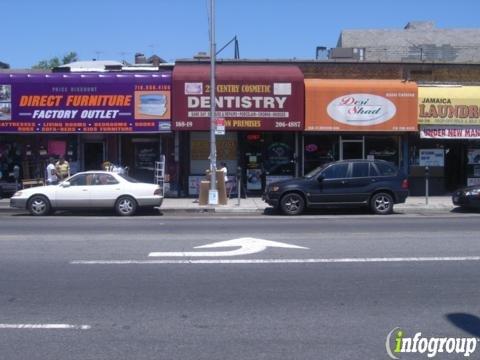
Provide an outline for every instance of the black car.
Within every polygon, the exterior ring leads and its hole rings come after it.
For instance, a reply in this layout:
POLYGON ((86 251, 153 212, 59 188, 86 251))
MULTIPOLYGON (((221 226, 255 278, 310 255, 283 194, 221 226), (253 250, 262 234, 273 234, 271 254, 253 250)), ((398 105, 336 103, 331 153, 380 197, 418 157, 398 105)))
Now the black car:
POLYGON ((344 160, 326 164, 318 168, 301 178, 296 178, 275 183, 269 184, 263 196, 263 200, 273 207, 278 208, 286 215, 297 215, 302 213, 305 208, 314 208, 348 206, 369 206, 375 214, 392 214, 394 204, 405 202, 408 195, 408 179, 394 164, 381 160, 344 160))
POLYGON ((454 205, 469 209, 470 208, 480 208, 480 184, 475 186, 470 186, 459 189, 453 193, 452 197, 452 201, 454 205))

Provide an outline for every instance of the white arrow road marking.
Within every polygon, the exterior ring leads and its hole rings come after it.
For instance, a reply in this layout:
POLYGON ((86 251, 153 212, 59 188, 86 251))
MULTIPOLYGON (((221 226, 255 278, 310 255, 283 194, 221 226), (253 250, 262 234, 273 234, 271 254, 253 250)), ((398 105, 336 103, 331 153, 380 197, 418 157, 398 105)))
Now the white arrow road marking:
POLYGON ((182 252, 153 252, 148 255, 151 257, 214 257, 237 256, 258 253, 265 250, 268 247, 287 248, 296 249, 307 249, 309 248, 289 244, 261 239, 246 237, 248 238, 239 238, 195 247, 196 249, 213 248, 240 247, 238 249, 227 251, 182 252))
POLYGON ((480 256, 466 256, 462 257, 410 257, 388 258, 334 258, 280 259, 226 259, 178 260, 74 260, 69 263, 73 265, 156 265, 181 264, 288 264, 311 263, 325 264, 328 263, 368 263, 422 262, 434 262, 457 261, 480 261, 480 256))
POLYGON ((91 325, 79 325, 59 324, 0 324, 0 329, 35 329, 66 330, 64 329, 71 330, 87 330, 91 329, 91 325))

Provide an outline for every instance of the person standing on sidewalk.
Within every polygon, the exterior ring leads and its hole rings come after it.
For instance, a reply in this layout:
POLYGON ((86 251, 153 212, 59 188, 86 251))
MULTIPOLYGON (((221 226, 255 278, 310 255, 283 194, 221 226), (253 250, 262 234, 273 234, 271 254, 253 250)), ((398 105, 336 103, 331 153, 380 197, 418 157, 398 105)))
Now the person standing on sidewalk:
POLYGON ((70 170, 69 163, 65 160, 63 156, 60 156, 59 160, 55 165, 57 172, 58 178, 59 176, 59 181, 63 181, 65 179, 70 176, 70 170))
POLYGON ((222 162, 221 165, 220 172, 221 170, 224 174, 224 179, 225 185, 228 181, 227 173, 228 171, 226 162, 222 162))
POLYGON ((46 168, 47 181, 47 185, 54 185, 58 184, 58 176, 55 164, 55 162, 54 158, 51 157, 49 160, 49 163, 46 168))

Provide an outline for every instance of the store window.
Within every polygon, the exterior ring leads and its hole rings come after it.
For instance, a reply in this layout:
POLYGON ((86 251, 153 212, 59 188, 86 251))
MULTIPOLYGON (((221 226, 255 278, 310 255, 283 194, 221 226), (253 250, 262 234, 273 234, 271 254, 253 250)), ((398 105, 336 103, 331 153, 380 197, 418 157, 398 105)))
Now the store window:
POLYGON ((44 179, 49 157, 53 157, 57 160, 59 156, 64 156, 73 169, 72 165, 77 159, 77 137, 74 135, 55 135, 51 134, 42 136, 36 135, 28 135, 6 134, 0 136, 0 181, 5 182, 15 182, 13 169, 18 166, 20 170, 20 180, 29 179, 44 179))
MULTIPOLYGON (((205 175, 206 170, 210 168, 210 162, 209 158, 210 154, 210 133, 206 132, 192 132, 190 135, 190 175, 205 175)), ((221 162, 227 162, 228 174, 235 174, 238 165, 237 160, 237 132, 227 132, 225 135, 216 137, 217 160, 219 166, 221 162)))
POLYGON ((294 137, 292 134, 282 133, 274 133, 264 135, 264 145, 265 153, 264 170, 267 176, 293 176, 295 168, 294 155, 294 137))
POLYGON ((303 140, 304 166, 304 172, 305 174, 326 163, 334 161, 339 159, 339 141, 337 136, 305 135, 303 140))
MULTIPOLYGON (((190 173, 188 179, 188 191, 189 195, 198 195, 201 180, 205 178, 206 171, 210 168, 210 133, 206 132, 192 132, 190 135, 190 173)), ((238 163, 237 157, 238 147, 237 132, 227 132, 225 135, 216 137, 217 160, 217 169, 223 161, 226 163, 228 177, 227 190, 230 193, 230 187, 235 186, 238 163)))
POLYGON ((400 162, 400 136, 365 136, 365 155, 367 159, 378 159, 387 161, 392 163, 398 166, 400 162))

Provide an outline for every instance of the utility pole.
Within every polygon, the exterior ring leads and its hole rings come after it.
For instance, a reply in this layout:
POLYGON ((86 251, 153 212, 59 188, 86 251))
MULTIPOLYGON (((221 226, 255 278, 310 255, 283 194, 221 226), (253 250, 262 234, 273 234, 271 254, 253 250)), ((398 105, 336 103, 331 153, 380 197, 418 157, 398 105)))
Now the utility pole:
POLYGON ((218 191, 216 187, 216 136, 215 132, 216 128, 216 117, 215 110, 216 106, 215 97, 215 63, 216 55, 215 32, 215 0, 210 0, 210 56, 211 66, 210 89, 210 171, 211 177, 210 181, 209 202, 210 205, 218 205, 218 191))

